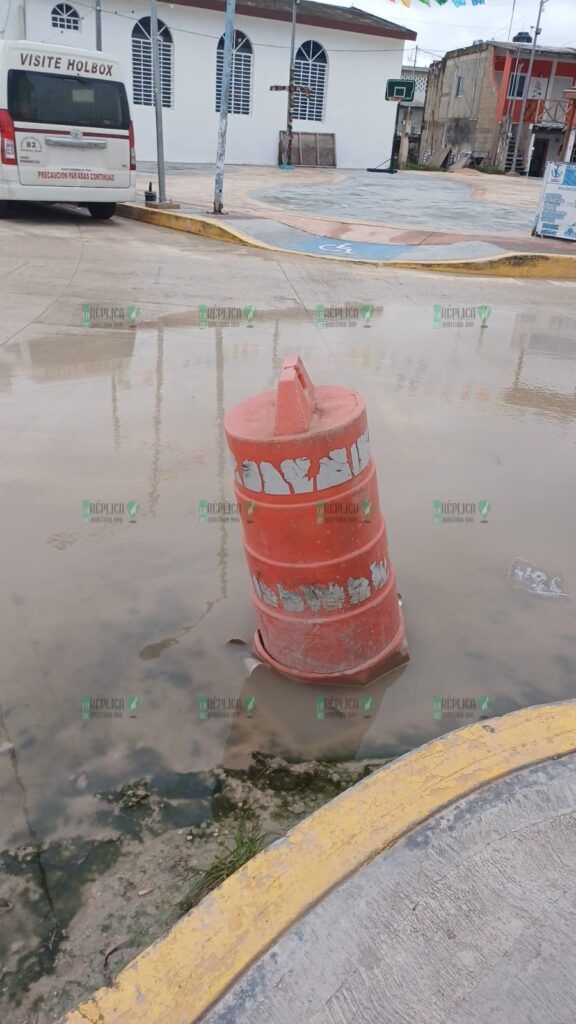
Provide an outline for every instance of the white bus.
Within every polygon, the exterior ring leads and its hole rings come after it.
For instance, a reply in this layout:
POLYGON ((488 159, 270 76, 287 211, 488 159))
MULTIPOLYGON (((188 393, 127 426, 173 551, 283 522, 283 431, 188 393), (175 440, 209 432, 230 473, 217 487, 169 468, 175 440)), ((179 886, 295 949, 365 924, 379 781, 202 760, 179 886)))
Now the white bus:
POLYGON ((12 201, 63 202, 86 206, 95 219, 107 219, 114 214, 116 202, 135 199, 136 190, 136 162, 132 120, 119 62, 115 57, 99 52, 25 41, 0 41, 0 215, 6 214, 12 201))

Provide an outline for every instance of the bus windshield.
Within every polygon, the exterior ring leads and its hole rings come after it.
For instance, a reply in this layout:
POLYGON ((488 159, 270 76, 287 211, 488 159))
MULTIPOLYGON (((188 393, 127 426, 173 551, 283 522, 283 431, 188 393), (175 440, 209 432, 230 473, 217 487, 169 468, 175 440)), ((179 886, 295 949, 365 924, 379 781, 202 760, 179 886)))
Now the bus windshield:
POLYGON ((8 110, 14 121, 71 125, 85 127, 103 127, 115 129, 128 129, 130 121, 129 108, 124 85, 120 82, 23 70, 10 70, 8 74, 8 110))

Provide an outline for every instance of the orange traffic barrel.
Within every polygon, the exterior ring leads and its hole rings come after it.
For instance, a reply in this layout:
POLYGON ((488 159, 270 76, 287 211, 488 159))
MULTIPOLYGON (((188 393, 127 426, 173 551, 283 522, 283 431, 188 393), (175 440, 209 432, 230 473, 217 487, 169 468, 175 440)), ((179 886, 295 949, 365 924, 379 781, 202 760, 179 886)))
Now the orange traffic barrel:
POLYGON ((226 438, 235 463, 235 493, 241 512, 245 548, 258 623, 253 645, 258 656, 281 673, 314 682, 364 683, 408 660, 403 618, 389 556, 386 530, 379 504, 375 467, 370 452, 365 402, 354 390, 339 386, 313 386, 299 355, 285 357, 277 389, 249 399, 234 407, 225 418, 226 438))

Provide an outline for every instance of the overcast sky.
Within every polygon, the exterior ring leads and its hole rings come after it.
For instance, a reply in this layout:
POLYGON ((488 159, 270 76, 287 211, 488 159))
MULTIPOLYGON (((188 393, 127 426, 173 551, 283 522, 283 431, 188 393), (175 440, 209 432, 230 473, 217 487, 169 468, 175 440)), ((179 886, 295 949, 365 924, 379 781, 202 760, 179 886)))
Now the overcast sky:
MULTIPOLYGON (((357 0, 349 4, 340 2, 337 6, 355 6, 417 31, 418 63, 427 64, 441 56, 448 50, 469 45, 476 39, 492 39, 507 41, 514 0, 486 0, 483 6, 471 6, 471 0, 463 7, 455 7, 451 0, 441 6, 432 0, 429 8, 418 0, 412 0, 410 8, 404 7, 400 0, 357 0)), ((539 38, 544 44, 576 47, 576 0, 547 0, 541 22, 543 30, 539 38)), ((536 24, 539 0, 516 0, 511 38, 517 31, 528 30, 536 24)), ((413 62, 414 44, 407 42, 405 52, 409 63, 413 62)))

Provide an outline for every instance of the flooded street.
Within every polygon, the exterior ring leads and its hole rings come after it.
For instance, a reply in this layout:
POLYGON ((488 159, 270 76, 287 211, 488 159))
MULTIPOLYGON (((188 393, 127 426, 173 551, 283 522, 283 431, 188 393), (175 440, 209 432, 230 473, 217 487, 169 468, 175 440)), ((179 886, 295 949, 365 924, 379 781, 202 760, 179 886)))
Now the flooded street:
POLYGON ((103 841, 121 827, 116 810, 120 790, 142 778, 159 798, 170 798, 163 827, 181 829, 210 816, 213 768, 247 769, 255 751, 291 760, 367 761, 399 755, 455 727, 532 704, 574 697, 576 686, 576 546, 574 542, 576 407, 576 285, 562 282, 456 278, 264 253, 121 220, 96 225, 78 212, 44 210, 0 223, 0 509, 0 634, 0 922, 12 979, 0 994, 5 1024, 24 1022, 13 985, 15 971, 32 981, 52 969, 50 938, 32 942, 38 914, 69 923, 83 903, 74 879, 95 842, 103 870, 116 854, 103 841), (284 354, 299 352, 314 383, 352 386, 366 401, 381 503, 402 602, 411 661, 365 689, 318 687, 280 677, 250 657, 255 621, 237 514, 209 509, 235 500, 223 428, 224 412, 251 395, 274 387, 284 354), (36 900, 17 885, 26 848, 47 850, 45 859, 32 855, 36 900), (110 717, 95 717, 86 710, 107 697, 110 717), (208 698, 217 698, 224 715, 212 715, 208 698), (454 502, 468 510, 457 523, 454 502), (353 313, 370 305, 369 318, 353 313))

